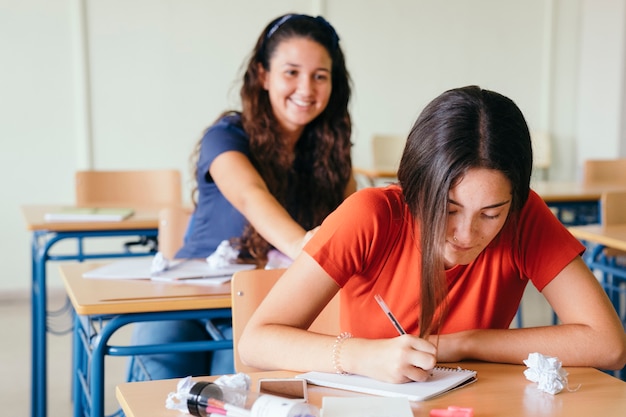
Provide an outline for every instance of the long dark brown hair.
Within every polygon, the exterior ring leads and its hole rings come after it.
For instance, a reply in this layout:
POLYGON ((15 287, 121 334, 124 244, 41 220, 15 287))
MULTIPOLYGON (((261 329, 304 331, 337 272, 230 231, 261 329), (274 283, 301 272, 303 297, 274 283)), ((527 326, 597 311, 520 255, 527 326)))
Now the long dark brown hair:
POLYGON ((447 91, 428 104, 416 121, 408 137, 399 168, 398 177, 406 201, 420 229, 422 255, 420 333, 424 337, 429 335, 440 323, 434 323, 435 310, 446 301, 447 289, 444 270, 444 250, 447 222, 448 193, 462 178, 470 168, 485 168, 500 171, 510 182, 512 189, 511 209, 506 223, 516 222, 529 194, 532 165, 532 151, 528 127, 520 109, 513 101, 503 95, 474 86, 470 86, 447 91))
MULTIPOLYGON (((300 225, 307 230, 321 224, 322 220, 343 201, 346 187, 352 175, 351 150, 351 120, 348 108, 351 93, 350 80, 343 53, 339 45, 339 38, 332 26, 322 17, 289 14, 277 18, 267 25, 259 37, 247 63, 240 92, 242 128, 250 137, 250 160, 259 172, 271 193, 300 225), (316 42, 326 49, 332 61, 331 77, 332 87, 328 105, 320 115, 306 126, 295 148, 295 159, 281 133, 280 125, 274 116, 268 94, 263 85, 259 66, 269 72, 271 59, 279 44, 293 38, 305 38, 316 42)), ((264 259, 271 245, 249 224, 238 241, 241 250, 256 259, 264 259)))

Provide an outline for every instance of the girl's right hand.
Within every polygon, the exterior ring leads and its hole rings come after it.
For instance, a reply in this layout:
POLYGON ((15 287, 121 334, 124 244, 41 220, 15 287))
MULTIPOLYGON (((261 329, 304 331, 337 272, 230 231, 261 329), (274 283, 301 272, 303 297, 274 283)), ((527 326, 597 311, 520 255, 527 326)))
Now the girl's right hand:
POLYGON ((301 245, 301 251, 306 244, 313 236, 316 233, 320 227, 321 226, 318 226, 306 232, 301 245))
POLYGON ((306 232, 302 237, 302 238, 297 240, 292 243, 290 247, 292 248, 290 252, 285 255, 289 256, 293 261, 301 253, 303 249, 306 244, 313 236, 319 228, 319 226, 306 232))
POLYGON ((406 334, 394 338, 373 340, 363 339, 349 339, 345 341, 341 351, 341 361, 350 361, 347 370, 390 383, 404 383, 412 381, 425 381, 430 375, 437 362, 437 349, 432 343, 416 336, 406 334), (357 351, 358 346, 363 348, 357 351))

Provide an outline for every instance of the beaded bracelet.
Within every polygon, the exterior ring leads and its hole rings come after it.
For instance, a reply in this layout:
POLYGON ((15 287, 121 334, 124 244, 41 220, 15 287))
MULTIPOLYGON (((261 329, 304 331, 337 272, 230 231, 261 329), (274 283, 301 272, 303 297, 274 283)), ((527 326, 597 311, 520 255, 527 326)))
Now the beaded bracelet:
POLYGON ((348 332, 343 332, 337 336, 332 348, 332 361, 336 374, 347 374, 347 372, 342 368, 340 360, 341 346, 344 341, 352 337, 352 334, 348 332))

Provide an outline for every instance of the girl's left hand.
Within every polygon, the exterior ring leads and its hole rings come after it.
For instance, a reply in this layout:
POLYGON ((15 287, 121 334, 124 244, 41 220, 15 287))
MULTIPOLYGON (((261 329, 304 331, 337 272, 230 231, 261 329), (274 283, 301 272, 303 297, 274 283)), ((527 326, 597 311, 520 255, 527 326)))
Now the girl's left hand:
POLYGON ((465 331, 456 333, 441 335, 431 335, 428 339, 430 342, 437 346, 437 362, 458 362, 466 359, 461 349, 464 343, 468 343, 468 338, 471 331, 465 331))

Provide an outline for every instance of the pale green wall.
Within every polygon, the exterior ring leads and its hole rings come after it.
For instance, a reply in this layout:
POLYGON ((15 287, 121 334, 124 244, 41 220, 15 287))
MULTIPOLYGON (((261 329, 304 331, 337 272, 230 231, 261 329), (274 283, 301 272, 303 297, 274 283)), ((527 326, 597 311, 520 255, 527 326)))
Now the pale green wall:
MULTIPOLYGON (((226 107, 237 106, 237 83, 240 67, 262 27, 275 16, 290 11, 324 15, 337 28, 353 79, 354 165, 369 166, 369 139, 374 132, 405 134, 424 105, 445 89, 473 83, 510 95, 524 111, 531 128, 551 131, 556 151, 550 178, 575 179, 584 155, 611 157, 623 150, 624 42, 625 0, 226 0, 0 0, 0 162, 2 237, 0 241, 0 293, 26 292, 30 285, 29 238, 18 208, 21 204, 69 203, 73 202, 73 172, 79 168, 116 169, 179 168, 189 180, 188 157, 202 130, 226 107), (601 132, 589 142, 588 132, 601 132), (589 91, 602 93, 602 102, 589 91)), ((51 287, 61 286, 52 270, 51 287)))

